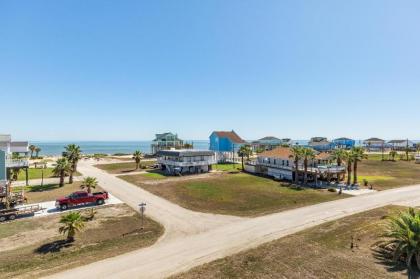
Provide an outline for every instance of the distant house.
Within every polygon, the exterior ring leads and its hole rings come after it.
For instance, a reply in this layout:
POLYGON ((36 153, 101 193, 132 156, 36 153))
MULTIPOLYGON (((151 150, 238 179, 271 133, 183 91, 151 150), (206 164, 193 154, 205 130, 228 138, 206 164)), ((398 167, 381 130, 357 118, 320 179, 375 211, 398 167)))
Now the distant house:
POLYGON ((14 169, 26 169, 26 182, 28 185, 28 170, 29 164, 28 159, 24 157, 27 156, 29 152, 29 142, 16 142, 12 141, 10 135, 0 135, 0 193, 10 179, 10 172, 14 169), (14 152, 16 154, 23 155, 23 158, 14 158, 13 156, 14 152))
POLYGON ((281 139, 271 136, 267 136, 256 141, 252 142, 252 147, 254 151, 265 151, 274 149, 274 148, 279 146, 282 145, 283 141, 281 139))
POLYGON ((282 144, 282 145, 286 145, 290 146, 294 143, 293 142, 290 138, 283 138, 282 140, 281 138, 282 144))
POLYGON ((165 133, 161 134, 156 134, 156 138, 153 141, 151 147, 152 154, 155 154, 160 151, 163 150, 178 149, 182 149, 184 146, 184 141, 178 138, 178 135, 170 132, 165 133))
POLYGON ((308 144, 309 148, 310 147, 317 151, 321 152, 322 151, 328 151, 333 149, 333 143, 328 141, 327 138, 323 137, 312 137, 308 144))
POLYGON ((377 138, 370 138, 366 140, 363 143, 364 146, 367 151, 382 151, 385 149, 389 147, 384 140, 377 138))
POLYGON ((210 150, 217 152, 237 152, 241 146, 245 145, 246 141, 241 138, 236 132, 232 130, 233 131, 217 131, 213 132, 210 136, 210 150))
POLYGON ((233 131, 217 131, 213 132, 210 136, 210 150, 216 152, 218 162, 230 162, 235 161, 239 162, 240 160, 237 154, 239 149, 248 143, 240 137, 236 132, 232 130, 233 131))
POLYGON ((405 140, 392 140, 387 143, 393 150, 404 150, 407 148, 411 149, 411 150, 415 149, 416 145, 415 143, 407 139, 405 140))
POLYGON ((333 140, 333 143, 335 148, 350 149, 355 146, 355 140, 349 138, 341 137, 343 138, 338 138, 333 140))
MULTIPOLYGON (((254 168, 254 172, 260 174, 270 176, 278 179, 293 180, 297 172, 295 168, 293 153, 289 147, 278 147, 272 150, 264 152, 258 155, 254 168)), ((308 166, 309 180, 316 181, 326 179, 334 179, 339 180, 346 173, 346 168, 342 166, 337 166, 331 162, 331 155, 322 151, 316 155, 314 159, 310 161, 308 166)), ((298 172, 300 177, 302 175, 304 168, 304 164, 303 160, 300 160, 298 166, 298 172)), ((249 166, 247 170, 250 170, 249 166)))
POLYGON ((211 170, 211 166, 217 163, 216 159, 215 152, 211 151, 197 150, 188 149, 188 150, 182 149, 184 150, 166 150, 157 152, 158 158, 158 163, 162 170, 164 170, 169 174, 173 175, 189 173, 191 174, 207 172, 211 170))

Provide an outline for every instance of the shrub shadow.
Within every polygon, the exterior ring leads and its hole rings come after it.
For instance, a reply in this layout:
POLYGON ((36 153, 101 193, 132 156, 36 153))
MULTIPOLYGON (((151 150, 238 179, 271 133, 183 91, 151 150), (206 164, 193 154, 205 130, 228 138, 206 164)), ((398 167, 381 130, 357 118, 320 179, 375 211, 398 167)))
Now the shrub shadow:
POLYGON ((66 240, 58 240, 48 243, 47 243, 41 246, 36 249, 35 250, 36 253, 41 254, 57 253, 61 251, 62 249, 71 247, 73 245, 72 242, 70 242, 66 240))

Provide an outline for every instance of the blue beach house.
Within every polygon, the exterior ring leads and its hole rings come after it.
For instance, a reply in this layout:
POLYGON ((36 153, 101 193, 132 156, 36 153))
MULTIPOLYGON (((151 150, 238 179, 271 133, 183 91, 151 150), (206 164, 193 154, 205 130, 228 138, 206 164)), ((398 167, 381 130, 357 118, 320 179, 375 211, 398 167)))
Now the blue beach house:
POLYGON ((241 138, 236 132, 232 130, 233 131, 217 131, 213 132, 210 136, 210 147, 209 149, 216 152, 237 152, 241 146, 245 145, 246 141, 241 138))
POLYGON ((333 140, 333 144, 334 144, 336 148, 349 149, 353 148, 355 145, 355 140, 343 137, 342 138, 338 138, 333 140))

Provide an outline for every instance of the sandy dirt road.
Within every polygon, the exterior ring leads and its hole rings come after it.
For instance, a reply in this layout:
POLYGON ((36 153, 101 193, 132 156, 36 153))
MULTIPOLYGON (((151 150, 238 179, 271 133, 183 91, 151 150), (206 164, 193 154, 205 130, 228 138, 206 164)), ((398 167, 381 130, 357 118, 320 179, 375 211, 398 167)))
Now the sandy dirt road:
POLYGON ((54 275, 53 278, 164 278, 210 261, 252 248, 264 243, 322 223, 340 218, 356 213, 391 204, 396 204, 416 206, 420 204, 420 185, 400 188, 310 206, 255 218, 249 219, 208 214, 196 213, 179 207, 125 182, 117 182, 115 177, 101 172, 90 166, 84 165, 80 170, 83 174, 96 176, 105 189, 111 191, 116 196, 129 204, 136 205, 140 199, 149 202, 150 206, 148 213, 151 217, 165 225, 168 231, 161 241, 151 247, 94 263, 54 275))

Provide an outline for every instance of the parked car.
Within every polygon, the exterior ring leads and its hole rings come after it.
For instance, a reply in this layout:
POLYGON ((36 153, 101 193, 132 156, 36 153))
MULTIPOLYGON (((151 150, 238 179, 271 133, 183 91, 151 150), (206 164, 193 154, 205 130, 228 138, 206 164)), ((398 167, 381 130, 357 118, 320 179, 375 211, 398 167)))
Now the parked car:
POLYGON ((103 192, 89 193, 85 191, 78 191, 68 195, 70 196, 60 198, 56 200, 56 208, 60 209, 61 210, 66 210, 70 207, 78 205, 89 204, 96 203, 94 204, 101 205, 105 203, 105 202, 109 197, 108 192, 103 192))

